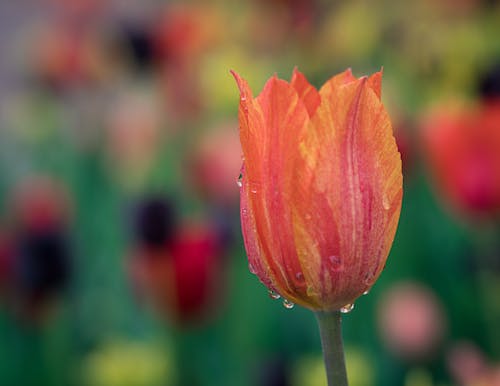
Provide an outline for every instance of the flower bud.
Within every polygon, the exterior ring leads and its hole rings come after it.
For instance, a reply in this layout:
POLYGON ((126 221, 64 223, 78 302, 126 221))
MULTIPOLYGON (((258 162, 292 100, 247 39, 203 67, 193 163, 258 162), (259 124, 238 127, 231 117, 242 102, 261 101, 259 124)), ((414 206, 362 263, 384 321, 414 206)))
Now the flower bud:
POLYGON ((383 269, 396 231, 402 200, 402 182, 401 161, 388 115, 380 99, 381 89, 381 71, 369 77, 357 78, 348 70, 330 79, 318 92, 299 71, 295 71, 290 83, 273 77, 267 82, 261 94, 254 98, 247 82, 234 73, 241 95, 239 108, 240 138, 244 158, 240 192, 242 231, 251 269, 268 288, 287 299, 286 305, 297 303, 312 310, 333 311, 350 304, 373 285, 383 269))

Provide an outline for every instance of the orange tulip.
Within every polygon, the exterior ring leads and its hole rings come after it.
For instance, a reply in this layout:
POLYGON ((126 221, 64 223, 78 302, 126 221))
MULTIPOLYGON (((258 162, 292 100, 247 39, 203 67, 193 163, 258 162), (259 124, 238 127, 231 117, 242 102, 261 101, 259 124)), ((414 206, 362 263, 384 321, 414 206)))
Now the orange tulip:
POLYGON ((369 77, 357 78, 348 70, 331 78, 319 91, 309 84, 304 75, 295 70, 290 83, 273 76, 266 84, 261 94, 255 99, 246 81, 233 72, 240 91, 239 119, 240 123, 240 137, 244 159, 240 184, 241 223, 250 268, 268 288, 286 299, 285 305, 296 303, 315 311, 332 311, 350 307, 354 300, 370 288, 383 270, 396 230, 402 202, 402 182, 401 161, 388 115, 380 99, 382 73, 378 72, 369 77))

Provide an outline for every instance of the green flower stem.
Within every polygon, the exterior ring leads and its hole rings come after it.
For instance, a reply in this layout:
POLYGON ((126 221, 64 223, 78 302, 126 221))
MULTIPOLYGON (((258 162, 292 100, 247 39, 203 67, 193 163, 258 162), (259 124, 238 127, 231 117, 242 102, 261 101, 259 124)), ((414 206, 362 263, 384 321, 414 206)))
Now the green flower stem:
POLYGON ((345 364, 343 344, 341 330, 341 314, 338 310, 334 312, 315 312, 318 323, 322 345, 324 359, 328 383, 328 386, 348 386, 347 374, 345 364))

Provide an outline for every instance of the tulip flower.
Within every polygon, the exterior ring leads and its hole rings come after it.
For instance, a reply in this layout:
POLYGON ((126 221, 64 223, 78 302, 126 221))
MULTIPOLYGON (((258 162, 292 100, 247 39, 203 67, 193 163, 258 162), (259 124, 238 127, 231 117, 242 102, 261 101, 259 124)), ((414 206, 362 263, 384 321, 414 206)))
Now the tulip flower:
POLYGON ((240 185, 241 224, 250 268, 273 293, 286 299, 285 306, 296 303, 316 312, 321 332, 329 381, 339 385, 346 384, 343 354, 332 364, 331 357, 341 353, 340 325, 340 310, 349 311, 357 298, 371 288, 383 269, 396 231, 402 200, 402 182, 401 161, 388 115, 381 101, 381 72, 358 79, 348 70, 331 78, 319 91, 309 84, 304 75, 295 70, 290 83, 273 77, 267 82, 261 94, 254 98, 247 82, 233 72, 240 91, 239 117, 241 142, 244 160, 240 185))

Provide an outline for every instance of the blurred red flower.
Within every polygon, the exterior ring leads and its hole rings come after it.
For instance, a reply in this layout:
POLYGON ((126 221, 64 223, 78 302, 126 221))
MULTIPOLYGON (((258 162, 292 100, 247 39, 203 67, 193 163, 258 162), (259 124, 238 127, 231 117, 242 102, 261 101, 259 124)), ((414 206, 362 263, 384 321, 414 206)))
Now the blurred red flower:
POLYGON ((215 47, 221 35, 221 25, 223 25, 218 8, 205 5, 188 5, 179 3, 167 6, 153 30, 153 56, 160 69, 160 82, 162 86, 170 122, 189 120, 197 117, 204 107, 204 103, 201 93, 200 75, 199 71, 202 58, 211 48, 215 47))
POLYGON ((208 223, 204 225, 186 226, 179 230, 163 249, 139 248, 135 253, 131 261, 131 271, 132 279, 136 289, 143 298, 151 303, 160 313, 164 314, 180 327, 190 326, 200 324, 215 315, 222 297, 224 269, 224 249, 219 236, 208 223))
POLYGON ((436 183, 444 197, 465 213, 483 215, 496 215, 500 209, 500 101, 483 103, 475 109, 452 109, 445 107, 435 111, 426 117, 422 126, 423 142, 425 154, 436 183))

